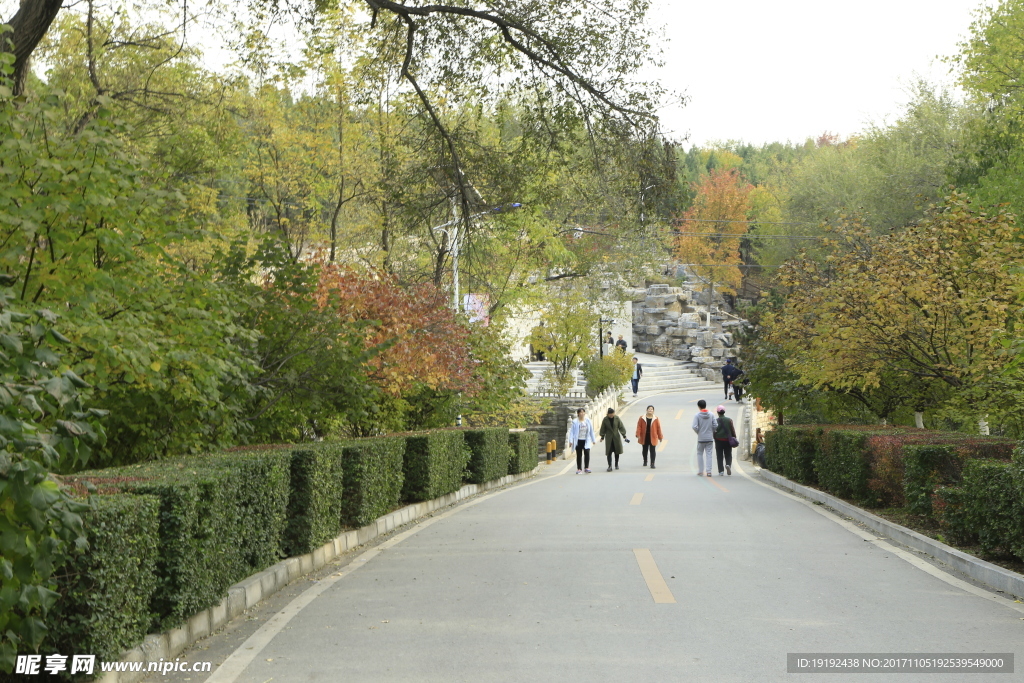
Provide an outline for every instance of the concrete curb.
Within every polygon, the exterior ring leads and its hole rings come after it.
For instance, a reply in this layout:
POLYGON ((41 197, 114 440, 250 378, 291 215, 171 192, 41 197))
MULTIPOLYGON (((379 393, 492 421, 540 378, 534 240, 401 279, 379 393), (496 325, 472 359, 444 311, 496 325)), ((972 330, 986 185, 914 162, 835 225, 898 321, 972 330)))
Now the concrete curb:
POLYGON ((181 626, 163 633, 149 635, 142 644, 125 653, 121 658, 121 662, 143 662, 142 672, 109 672, 98 679, 102 683, 137 683, 153 672, 146 670, 149 665, 173 659, 190 646, 219 629, 231 620, 252 608, 300 577, 319 569, 338 556, 408 523, 481 493, 532 477, 541 469, 539 464, 532 471, 514 475, 510 475, 482 484, 466 484, 457 491, 439 498, 409 505, 394 511, 359 529, 347 531, 309 554, 286 559, 229 587, 225 598, 218 604, 191 617, 181 626))
POLYGON ((874 531, 904 545, 927 554, 971 578, 1001 592, 1018 597, 1024 597, 1024 576, 964 553, 935 540, 877 516, 826 493, 796 483, 768 470, 760 469, 760 476, 768 481, 812 500, 817 501, 850 518, 865 525, 874 531))

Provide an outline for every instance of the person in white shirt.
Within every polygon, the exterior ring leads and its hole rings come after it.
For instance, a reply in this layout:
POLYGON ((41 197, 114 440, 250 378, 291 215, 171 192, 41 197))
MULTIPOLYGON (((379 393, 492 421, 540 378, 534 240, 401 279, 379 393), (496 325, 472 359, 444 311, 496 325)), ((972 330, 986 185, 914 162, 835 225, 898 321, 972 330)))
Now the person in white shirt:
POLYGON ((570 443, 575 445, 577 465, 577 474, 590 473, 589 464, 591 447, 595 444, 595 432, 592 422, 586 417, 584 408, 579 408, 577 412, 577 418, 572 421, 570 431, 570 443))

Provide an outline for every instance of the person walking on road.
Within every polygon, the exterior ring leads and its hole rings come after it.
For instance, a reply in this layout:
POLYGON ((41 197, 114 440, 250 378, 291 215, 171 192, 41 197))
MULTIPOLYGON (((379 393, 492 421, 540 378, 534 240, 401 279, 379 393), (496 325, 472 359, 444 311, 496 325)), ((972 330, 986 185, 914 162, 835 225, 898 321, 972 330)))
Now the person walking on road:
POLYGON ((638 392, 638 385, 643 372, 642 368, 642 364, 639 363, 637 358, 633 357, 634 368, 633 369, 633 373, 631 377, 631 381, 633 393, 633 397, 636 397, 638 392))
POLYGON ((604 442, 608 464, 607 472, 611 472, 613 468, 613 462, 612 457, 614 452, 614 469, 619 469, 619 457, 624 452, 623 439, 628 443, 625 427, 621 420, 615 413, 615 408, 609 408, 606 416, 602 421, 599 433, 599 441, 604 442), (605 437, 609 438, 605 443, 605 437))
POLYGON ((723 475, 723 458, 724 460, 724 474, 731 475, 732 453, 732 442, 736 437, 735 427, 731 419, 725 416, 725 406, 719 405, 716 411, 718 415, 716 427, 714 433, 714 442, 717 459, 719 477, 723 475))
POLYGON ((650 458, 650 467, 655 469, 656 447, 664 438, 660 421, 655 415, 654 406, 649 405, 646 410, 646 414, 638 419, 636 431, 636 436, 642 446, 643 466, 648 466, 648 454, 650 458))
POLYGON ((703 473, 708 477, 712 477, 712 458, 714 439, 714 433, 718 426, 718 422, 706 409, 706 401, 701 398, 698 403, 699 412, 695 415, 691 426, 697 437, 698 477, 703 473))
POLYGON ((570 442, 575 444, 577 468, 577 474, 589 473, 590 450, 595 442, 594 438, 595 432, 590 419, 585 416, 586 410, 580 407, 577 411, 577 419, 572 421, 570 432, 570 442))
POLYGON ((732 363, 732 359, 727 359, 725 364, 721 369, 724 385, 725 399, 728 401, 730 385, 743 374, 743 371, 734 365, 732 363))

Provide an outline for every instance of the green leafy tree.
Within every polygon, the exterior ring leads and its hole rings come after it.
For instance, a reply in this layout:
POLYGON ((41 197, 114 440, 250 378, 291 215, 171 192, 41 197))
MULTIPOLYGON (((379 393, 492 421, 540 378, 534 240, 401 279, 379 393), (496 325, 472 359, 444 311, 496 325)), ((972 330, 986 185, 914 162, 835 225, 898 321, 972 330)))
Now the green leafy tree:
POLYGON ((8 170, 0 190, 0 268, 18 279, 14 291, 23 305, 61 309, 72 344, 66 361, 95 386, 94 405, 111 410, 104 461, 124 461, 204 448, 232 440, 238 403, 234 395, 251 367, 237 344, 250 333, 234 324, 237 316, 233 294, 171 253, 172 247, 204 237, 182 211, 181 195, 159 187, 158 174, 126 146, 127 130, 102 106, 78 133, 64 133, 58 124, 63 102, 59 94, 44 89, 27 99, 11 98, 9 84, 0 86, 0 168, 8 170))
POLYGON ((381 394, 368 379, 364 366, 388 344, 366 345, 365 331, 371 320, 350 321, 338 316, 339 298, 321 290, 321 269, 318 263, 296 262, 287 246, 272 236, 264 239, 253 253, 248 255, 244 244, 239 244, 217 261, 220 278, 237 292, 244 304, 237 322, 241 327, 254 333, 244 350, 254 367, 244 386, 245 398, 236 416, 239 440, 260 443, 297 442, 319 439, 352 424, 366 422, 374 413, 381 394))
POLYGON ((575 385, 575 371, 580 364, 588 361, 595 352, 596 329, 601 313, 584 289, 577 287, 566 286, 552 289, 550 298, 542 310, 539 325, 533 329, 529 340, 535 350, 543 351, 547 360, 553 363, 549 376, 544 379, 550 390, 563 395, 575 385))
POLYGON ((59 597, 52 576, 74 548, 84 547, 85 539, 80 513, 84 506, 71 500, 50 474, 59 464, 81 466, 91 461, 95 446, 103 445, 102 411, 85 408, 90 386, 69 369, 58 350, 70 342, 55 326, 58 316, 43 308, 29 314, 18 308, 18 298, 10 288, 16 279, 5 274, 0 277, 0 391, 0 671, 12 672, 17 654, 36 651, 46 635, 46 614, 59 597))
POLYGON ((940 407, 955 411, 995 396, 1003 352, 1002 339, 1016 325, 1018 285, 1015 273, 1024 263, 1019 247, 1019 230, 1012 219, 1002 214, 988 215, 977 210, 963 194, 953 194, 916 226, 885 236, 874 237, 862 224, 848 223, 838 233, 833 252, 824 265, 807 259, 790 262, 779 272, 778 283, 787 289, 785 304, 764 317, 768 340, 781 350, 787 367, 807 386, 848 393, 859 398, 882 419, 890 417, 901 406, 919 412, 940 407))
POLYGON ((583 372, 587 380, 587 393, 593 395, 598 394, 610 387, 622 387, 631 377, 634 365, 631 357, 614 351, 602 357, 593 356, 583 363, 583 372))

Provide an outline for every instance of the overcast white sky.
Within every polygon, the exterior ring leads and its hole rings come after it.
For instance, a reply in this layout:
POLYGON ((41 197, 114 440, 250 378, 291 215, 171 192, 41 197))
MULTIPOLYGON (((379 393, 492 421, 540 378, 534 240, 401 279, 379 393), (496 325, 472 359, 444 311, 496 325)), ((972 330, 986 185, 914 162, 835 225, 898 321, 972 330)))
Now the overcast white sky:
POLYGON ((689 133, 691 143, 700 145, 715 140, 739 139, 754 143, 791 140, 797 141, 829 131, 845 137, 862 129, 866 122, 893 118, 907 98, 905 86, 915 79, 915 74, 951 83, 948 67, 936 58, 958 52, 957 43, 966 36, 976 8, 982 7, 983 0, 860 0, 856 2, 809 0, 653 0, 653 16, 666 24, 665 68, 658 75, 669 88, 689 94, 690 104, 661 111, 664 127, 676 137, 689 133))

